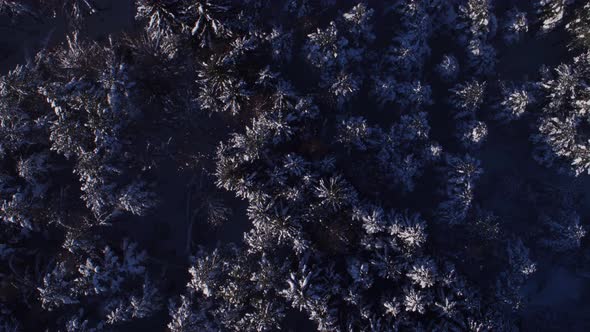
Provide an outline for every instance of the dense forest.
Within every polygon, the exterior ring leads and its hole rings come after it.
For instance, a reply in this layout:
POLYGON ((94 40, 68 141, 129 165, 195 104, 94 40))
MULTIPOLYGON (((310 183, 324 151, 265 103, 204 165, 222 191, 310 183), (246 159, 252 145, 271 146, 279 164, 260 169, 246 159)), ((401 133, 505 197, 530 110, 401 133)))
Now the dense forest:
POLYGON ((450 331, 590 331, 590 72, 590 1, 577 0, 0 0, 0 331, 170 331, 450 331))

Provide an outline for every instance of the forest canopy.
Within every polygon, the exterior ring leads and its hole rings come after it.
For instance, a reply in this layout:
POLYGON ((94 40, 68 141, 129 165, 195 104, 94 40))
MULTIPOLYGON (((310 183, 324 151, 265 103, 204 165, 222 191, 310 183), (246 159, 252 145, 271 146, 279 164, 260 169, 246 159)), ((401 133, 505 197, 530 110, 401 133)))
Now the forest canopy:
POLYGON ((133 11, 126 22, 115 24, 114 0, 0 0, 2 35, 47 26, 51 29, 38 34, 38 44, 0 77, 0 331, 371 331, 590 331, 590 240, 590 34, 590 2, 583 0, 494 1, 490 0, 121 0, 133 11))

